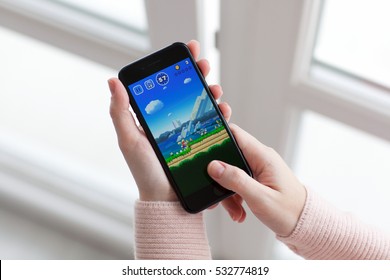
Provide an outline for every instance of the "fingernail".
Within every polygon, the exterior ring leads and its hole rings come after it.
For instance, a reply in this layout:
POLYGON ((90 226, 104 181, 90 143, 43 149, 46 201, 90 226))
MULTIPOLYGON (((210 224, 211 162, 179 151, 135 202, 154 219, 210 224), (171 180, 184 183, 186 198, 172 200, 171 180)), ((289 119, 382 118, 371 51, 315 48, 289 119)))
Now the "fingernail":
POLYGON ((225 166, 218 161, 212 161, 209 166, 209 173, 211 177, 217 178, 217 179, 222 177, 222 175, 226 168, 225 167, 225 166))

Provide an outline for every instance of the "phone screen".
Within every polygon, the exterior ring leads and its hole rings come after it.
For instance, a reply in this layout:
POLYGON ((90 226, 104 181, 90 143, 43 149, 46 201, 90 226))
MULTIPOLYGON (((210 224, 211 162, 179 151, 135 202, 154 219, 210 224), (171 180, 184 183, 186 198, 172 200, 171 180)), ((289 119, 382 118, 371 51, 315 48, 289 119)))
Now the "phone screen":
POLYGON ((182 201, 186 205, 185 209, 195 212, 208 206, 217 201, 215 197, 225 197, 233 193, 218 185, 207 173, 207 166, 213 159, 218 159, 248 171, 247 166, 227 127, 215 102, 210 96, 209 90, 197 67, 190 56, 181 56, 178 60, 170 59, 168 64, 164 64, 160 67, 154 67, 145 76, 137 74, 139 78, 127 83, 128 90, 131 97, 132 105, 141 123, 142 118, 144 128, 153 139, 149 139, 159 157, 166 172, 169 170, 169 174, 182 201), (215 196, 207 202, 206 196, 215 196))

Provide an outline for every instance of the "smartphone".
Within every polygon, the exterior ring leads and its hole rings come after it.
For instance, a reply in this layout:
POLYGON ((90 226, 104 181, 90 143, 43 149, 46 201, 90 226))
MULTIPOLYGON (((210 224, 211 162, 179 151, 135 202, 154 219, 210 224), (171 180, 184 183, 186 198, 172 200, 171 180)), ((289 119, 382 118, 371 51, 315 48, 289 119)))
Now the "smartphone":
POLYGON ((128 65, 121 69, 118 76, 129 94, 130 103, 168 178, 185 210, 191 213, 197 213, 233 194, 234 193, 224 188, 211 179, 207 172, 207 166, 212 160, 217 159, 239 167, 251 175, 251 171, 238 146, 210 91, 187 46, 183 43, 175 43, 128 65))

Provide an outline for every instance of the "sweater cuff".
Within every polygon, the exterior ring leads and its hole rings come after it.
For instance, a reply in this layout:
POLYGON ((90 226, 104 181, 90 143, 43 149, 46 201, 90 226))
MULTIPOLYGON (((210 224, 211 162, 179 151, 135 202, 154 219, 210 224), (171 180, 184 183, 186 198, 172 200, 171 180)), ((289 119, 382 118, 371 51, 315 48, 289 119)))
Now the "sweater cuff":
POLYGON ((151 201, 141 201, 137 200, 135 206, 135 242, 136 246, 135 255, 136 259, 210 259, 211 257, 202 213, 194 214, 187 213, 182 207, 179 202, 151 201))

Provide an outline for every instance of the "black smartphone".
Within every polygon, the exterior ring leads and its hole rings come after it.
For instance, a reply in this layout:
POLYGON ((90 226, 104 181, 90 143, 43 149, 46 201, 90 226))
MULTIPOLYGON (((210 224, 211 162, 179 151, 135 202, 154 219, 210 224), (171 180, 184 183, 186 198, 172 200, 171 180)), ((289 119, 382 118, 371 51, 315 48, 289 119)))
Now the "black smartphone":
POLYGON ((166 174, 185 210, 191 213, 196 213, 207 208, 234 193, 222 187, 210 178, 207 172, 207 166, 212 160, 217 159, 239 167, 251 175, 250 169, 239 148, 210 91, 187 46, 183 43, 175 43, 124 67, 119 73, 119 78, 124 85, 129 95, 130 103, 166 174))

